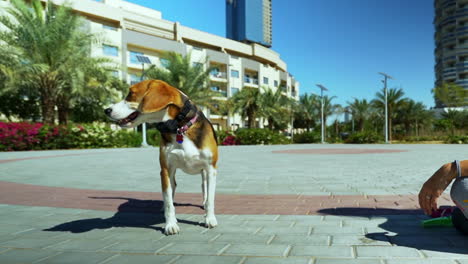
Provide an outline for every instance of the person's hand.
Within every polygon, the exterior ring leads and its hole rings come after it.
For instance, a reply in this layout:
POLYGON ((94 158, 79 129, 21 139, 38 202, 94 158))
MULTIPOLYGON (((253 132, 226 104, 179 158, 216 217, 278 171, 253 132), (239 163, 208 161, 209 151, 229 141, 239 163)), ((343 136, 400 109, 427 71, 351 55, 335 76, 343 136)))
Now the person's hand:
POLYGON ((454 172, 452 169, 452 165, 453 164, 449 163, 444 165, 427 180, 422 187, 419 193, 419 203, 421 208, 425 214, 429 215, 438 208, 437 204, 437 200, 442 194, 447 187, 454 178, 455 177, 454 172))

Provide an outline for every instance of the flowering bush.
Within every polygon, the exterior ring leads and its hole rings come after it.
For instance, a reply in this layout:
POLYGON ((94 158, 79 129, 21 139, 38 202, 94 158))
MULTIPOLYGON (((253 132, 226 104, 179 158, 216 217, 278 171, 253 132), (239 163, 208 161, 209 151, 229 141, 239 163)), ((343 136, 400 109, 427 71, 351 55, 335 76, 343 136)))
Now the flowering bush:
POLYGON ((32 124, 28 123, 4 123, 0 122, 0 150, 5 150, 9 151, 14 150, 23 150, 32 149, 40 143, 39 136, 42 125, 41 123, 32 124))
POLYGON ((4 123, 0 122, 0 151, 42 150, 47 149, 89 148, 131 147, 136 147, 141 145, 141 135, 132 131, 118 130, 112 130, 108 125, 96 123, 81 125, 53 126, 45 125, 41 123, 4 123))
POLYGON ((239 143, 236 139, 236 137, 232 135, 227 135, 229 136, 226 136, 222 143, 222 145, 239 145, 239 143))

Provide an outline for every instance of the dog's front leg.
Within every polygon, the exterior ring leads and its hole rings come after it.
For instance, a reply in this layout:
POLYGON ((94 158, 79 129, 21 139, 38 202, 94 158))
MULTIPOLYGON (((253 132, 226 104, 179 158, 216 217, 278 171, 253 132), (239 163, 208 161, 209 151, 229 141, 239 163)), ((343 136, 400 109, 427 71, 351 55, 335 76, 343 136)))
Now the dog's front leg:
POLYGON ((201 185, 203 197, 203 209, 206 210, 207 194, 207 172, 206 170, 202 170, 201 174, 202 178, 202 183, 201 185))
POLYGON ((217 170, 211 164, 206 171, 207 177, 207 198, 205 206, 206 215, 205 216, 205 223, 206 227, 211 228, 215 227, 217 226, 217 222, 214 211, 215 191, 216 182, 217 170))
POLYGON ((170 235, 177 234, 180 230, 177 224, 177 220, 175 216, 175 208, 173 204, 173 191, 170 182, 172 177, 175 177, 175 169, 171 168, 163 167, 162 165, 161 174, 161 182, 164 204, 164 212, 166 224, 165 225, 165 234, 170 235))

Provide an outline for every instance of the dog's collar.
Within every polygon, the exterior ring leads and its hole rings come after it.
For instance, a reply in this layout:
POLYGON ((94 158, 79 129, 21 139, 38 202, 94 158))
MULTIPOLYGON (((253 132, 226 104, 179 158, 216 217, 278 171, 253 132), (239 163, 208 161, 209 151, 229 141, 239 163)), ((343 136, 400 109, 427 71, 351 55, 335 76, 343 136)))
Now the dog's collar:
POLYGON ((184 133, 195 123, 198 118, 198 111, 195 105, 193 104, 187 99, 184 104, 179 114, 173 119, 168 120, 163 122, 156 123, 156 128, 162 133, 180 134, 184 133), (189 121, 186 121, 188 116, 193 116, 189 121))

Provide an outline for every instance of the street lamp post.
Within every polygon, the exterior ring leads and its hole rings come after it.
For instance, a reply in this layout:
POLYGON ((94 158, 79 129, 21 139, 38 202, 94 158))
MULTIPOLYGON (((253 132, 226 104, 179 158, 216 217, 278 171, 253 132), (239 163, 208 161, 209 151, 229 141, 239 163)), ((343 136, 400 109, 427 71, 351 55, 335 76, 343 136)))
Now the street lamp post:
POLYGON ((385 143, 389 144, 388 135, 388 107, 387 88, 387 79, 391 79, 393 80, 394 78, 390 76, 385 73, 381 72, 378 73, 384 76, 383 84, 384 83, 385 104, 385 143))
POLYGON ((325 131, 324 118, 324 108, 323 93, 324 89, 326 91, 328 91, 328 89, 324 87, 324 86, 320 84, 316 84, 321 90, 321 143, 323 144, 325 143, 324 138, 325 131))
MULTIPOLYGON (((140 81, 143 81, 144 77, 144 63, 151 64, 151 62, 147 56, 140 55, 136 55, 137 59, 142 65, 142 72, 141 76, 140 81)), ((146 123, 142 123, 142 143, 141 147, 148 147, 147 139, 146 134, 146 123)))

